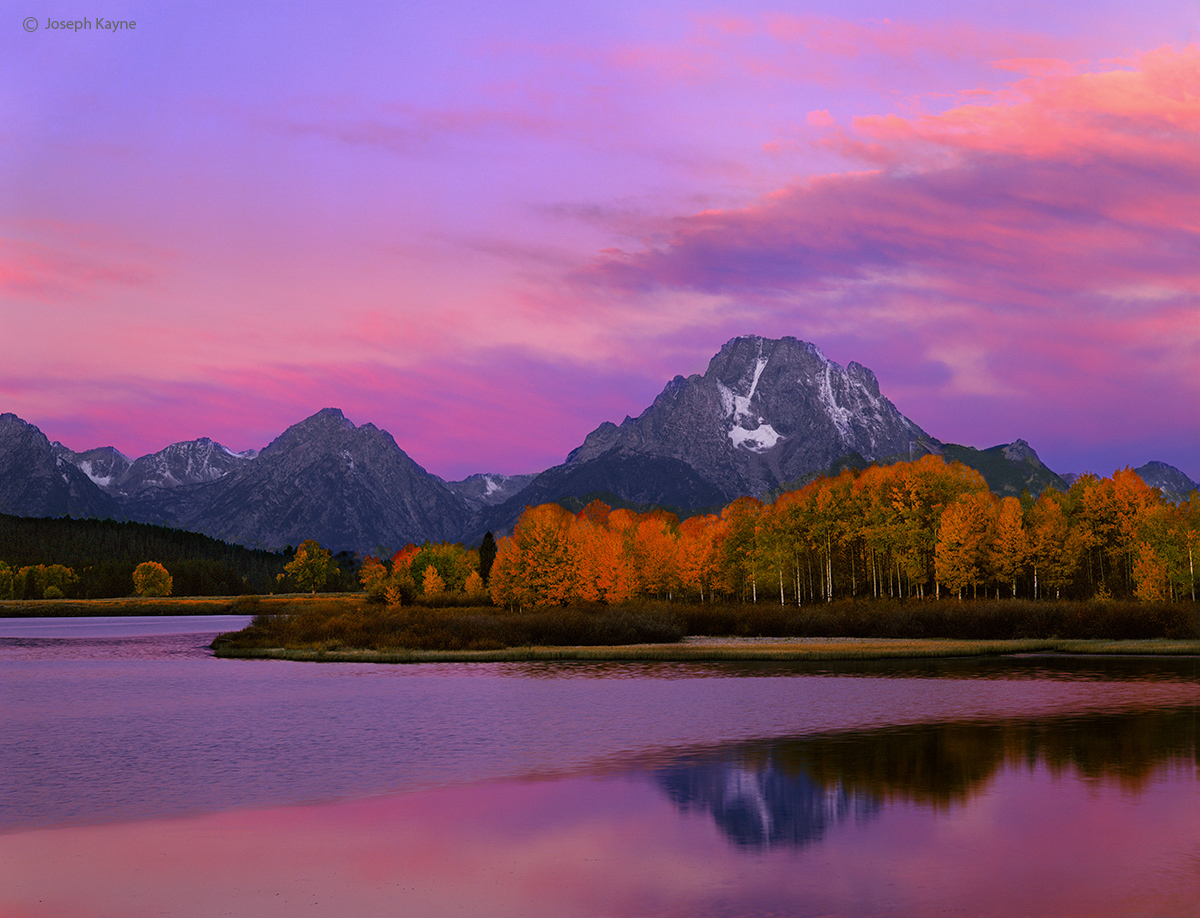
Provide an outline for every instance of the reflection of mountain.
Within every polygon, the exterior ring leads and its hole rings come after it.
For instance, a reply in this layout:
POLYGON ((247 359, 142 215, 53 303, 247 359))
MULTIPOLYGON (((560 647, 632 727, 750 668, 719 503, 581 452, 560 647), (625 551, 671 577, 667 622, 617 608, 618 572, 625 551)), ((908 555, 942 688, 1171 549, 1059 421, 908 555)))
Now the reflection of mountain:
POLYGON ((1035 719, 935 723, 747 744, 689 756, 651 770, 656 781, 681 812, 709 810, 720 829, 739 847, 801 846, 817 841, 842 822, 870 818, 889 803, 908 803, 940 809, 962 804, 978 794, 1002 771, 1041 768, 1057 776, 1069 770, 1090 783, 1115 785, 1128 794, 1139 794, 1163 768, 1200 765, 1200 707, 1188 706, 1182 708, 1035 719))
POLYGON ((878 812, 881 803, 872 796, 848 792, 840 788, 826 788, 802 774, 788 774, 768 762, 758 765, 711 762, 667 768, 657 774, 657 779, 671 800, 683 812, 709 810, 722 831, 738 845, 755 848, 803 845, 820 839, 834 826, 851 819, 862 820, 878 812))

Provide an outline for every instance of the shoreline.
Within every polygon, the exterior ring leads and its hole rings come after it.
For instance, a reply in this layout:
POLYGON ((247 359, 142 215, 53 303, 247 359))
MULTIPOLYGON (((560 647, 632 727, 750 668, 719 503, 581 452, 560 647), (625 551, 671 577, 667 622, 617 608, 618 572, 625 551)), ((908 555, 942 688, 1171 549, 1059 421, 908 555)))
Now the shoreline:
POLYGON ((213 647, 214 656, 225 659, 285 660, 294 662, 429 663, 560 662, 754 662, 837 661, 999 656, 1038 654, 1144 656, 1200 656, 1200 640, 1147 639, 1143 640, 1069 639, 967 640, 943 639, 833 638, 719 638, 691 637, 680 643, 589 646, 535 646, 485 650, 374 650, 343 648, 309 649, 213 647))

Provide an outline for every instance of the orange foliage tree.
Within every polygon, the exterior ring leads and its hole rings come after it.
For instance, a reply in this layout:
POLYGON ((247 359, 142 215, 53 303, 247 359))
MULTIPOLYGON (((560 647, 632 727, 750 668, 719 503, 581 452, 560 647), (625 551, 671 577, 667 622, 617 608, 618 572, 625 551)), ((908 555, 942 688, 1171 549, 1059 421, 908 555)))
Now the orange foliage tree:
POLYGON ((721 513, 682 520, 660 511, 640 514, 594 501, 576 515, 556 505, 526 508, 510 537, 500 540, 490 585, 495 602, 514 605, 555 604, 582 601, 614 603, 639 597, 672 598, 679 593, 708 602, 722 596, 749 601, 777 594, 781 604, 864 595, 907 597, 939 596, 942 583, 955 595, 994 586, 1014 597, 1024 590, 1031 596, 1089 595, 1111 589, 1122 595, 1148 598, 1195 596, 1195 555, 1200 552, 1200 495, 1178 506, 1167 503, 1128 468, 1107 479, 1083 475, 1066 494, 1048 489, 1037 498, 994 497, 977 471, 930 455, 916 461, 823 477, 767 503, 748 496, 731 502, 721 513))

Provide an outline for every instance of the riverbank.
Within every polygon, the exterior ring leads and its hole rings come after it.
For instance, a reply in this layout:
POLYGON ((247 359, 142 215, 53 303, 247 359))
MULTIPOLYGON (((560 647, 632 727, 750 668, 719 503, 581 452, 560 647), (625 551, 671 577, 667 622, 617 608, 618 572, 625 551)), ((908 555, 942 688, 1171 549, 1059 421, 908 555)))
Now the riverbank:
POLYGON ((1154 656, 1200 656, 1200 640, 1073 640, 1043 639, 980 641, 940 639, 811 639, 712 638, 696 636, 675 644, 640 644, 617 646, 536 646, 483 650, 401 650, 238 648, 214 645, 214 655, 221 658, 284 660, 306 662, 416 663, 581 661, 596 662, 764 662, 922 659, 1039 654, 1154 656))
POLYGON ((284 594, 264 596, 253 595, 214 597, 128 597, 97 599, 0 600, 0 618, 27 618, 147 616, 201 616, 220 615, 289 614, 317 604, 328 602, 332 597, 355 607, 363 603, 359 594, 284 594))
POLYGON ((1055 641, 1159 641, 1200 642, 1200 609, 1193 603, 1163 604, 1118 602, 942 601, 844 600, 795 608, 763 604, 715 604, 687 602, 641 602, 612 606, 598 604, 511 609, 486 605, 384 607, 341 596, 283 608, 263 602, 248 629, 219 636, 212 646, 222 653, 257 651, 300 654, 293 659, 330 659, 329 654, 370 652, 395 661, 427 659, 414 654, 495 652, 498 656, 466 656, 453 659, 627 659, 635 646, 640 659, 776 659, 788 652, 805 659, 834 652, 856 658, 864 654, 905 655, 1055 651, 1055 641), (770 649, 741 646, 733 658, 729 649, 696 650, 687 638, 702 635, 710 639, 785 638, 785 642, 770 649), (844 649, 831 651, 828 639, 848 641, 844 649), (863 646, 863 639, 883 642, 873 651, 863 646))

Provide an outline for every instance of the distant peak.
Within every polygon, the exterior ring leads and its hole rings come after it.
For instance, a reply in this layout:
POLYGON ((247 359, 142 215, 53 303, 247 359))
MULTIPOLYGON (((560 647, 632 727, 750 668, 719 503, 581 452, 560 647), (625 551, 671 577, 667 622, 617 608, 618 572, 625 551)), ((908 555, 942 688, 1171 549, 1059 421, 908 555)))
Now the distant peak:
POLYGON ((1040 461, 1036 453, 1029 443, 1023 439, 1018 439, 1004 447, 1003 452, 1005 459, 1013 462, 1040 461))
POLYGON ((328 407, 322 409, 303 421, 300 425, 333 425, 346 429, 356 429, 354 424, 347 419, 340 408, 328 407))

